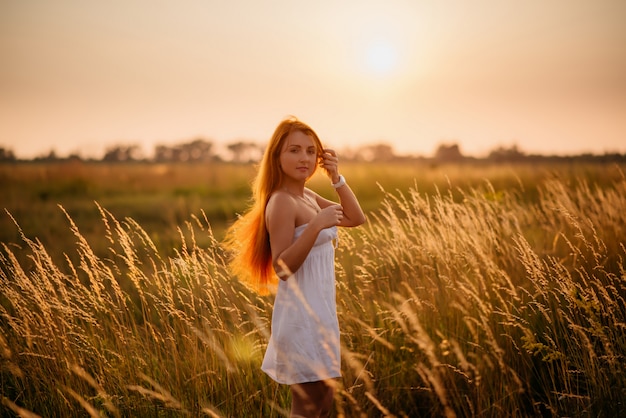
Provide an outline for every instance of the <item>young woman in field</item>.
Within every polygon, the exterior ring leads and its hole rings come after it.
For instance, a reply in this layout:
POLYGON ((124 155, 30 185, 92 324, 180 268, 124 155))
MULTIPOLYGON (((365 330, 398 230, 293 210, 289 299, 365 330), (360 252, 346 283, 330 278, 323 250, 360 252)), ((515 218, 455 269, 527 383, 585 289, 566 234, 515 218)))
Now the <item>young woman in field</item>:
POLYGON ((253 205, 228 231, 226 244, 234 253, 231 265, 235 274, 263 293, 276 289, 272 320, 271 335, 261 369, 278 383, 290 385, 292 397, 291 417, 322 417, 330 414, 334 397, 335 378, 340 377, 340 347, 335 295, 334 249, 337 242, 337 226, 352 227, 363 224, 366 219, 357 199, 338 169, 338 159, 335 151, 323 147, 316 133, 307 125, 294 118, 288 118, 278 125, 265 151, 253 188, 253 205), (304 186, 315 172, 318 165, 324 169, 337 193, 340 204, 328 200, 304 186))

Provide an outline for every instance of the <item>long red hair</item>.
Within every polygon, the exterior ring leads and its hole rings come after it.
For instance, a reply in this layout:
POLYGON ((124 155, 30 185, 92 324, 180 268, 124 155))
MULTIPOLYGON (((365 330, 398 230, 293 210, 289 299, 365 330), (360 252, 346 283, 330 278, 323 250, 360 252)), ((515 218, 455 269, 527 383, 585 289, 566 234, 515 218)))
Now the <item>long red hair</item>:
POLYGON ((265 209, 270 196, 281 184, 283 173, 280 167, 280 156, 285 140, 289 134, 295 131, 301 131, 312 138, 318 150, 318 155, 321 155, 323 148, 318 136, 309 126, 293 116, 282 121, 275 130, 266 148, 252 187, 252 203, 247 212, 240 216, 228 230, 224 242, 225 248, 230 251, 230 260, 229 265, 233 274, 249 286, 261 294, 265 294, 274 289, 278 280, 273 269, 270 242, 265 220, 265 209))

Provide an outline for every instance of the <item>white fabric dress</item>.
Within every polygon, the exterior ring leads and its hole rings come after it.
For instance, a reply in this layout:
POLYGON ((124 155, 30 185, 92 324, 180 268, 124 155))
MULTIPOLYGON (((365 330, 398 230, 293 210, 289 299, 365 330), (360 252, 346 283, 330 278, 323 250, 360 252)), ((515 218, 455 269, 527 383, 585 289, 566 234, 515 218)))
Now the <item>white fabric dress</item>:
MULTIPOLYGON (((296 384, 340 377, 340 338, 336 307, 335 271, 334 266, 334 244, 337 238, 337 227, 330 227, 320 232, 313 247, 304 262, 294 275, 285 281, 280 280, 274 303, 271 328, 271 335, 261 369, 277 382, 283 384, 296 384)), ((306 223, 295 228, 294 242, 306 227, 306 223)))

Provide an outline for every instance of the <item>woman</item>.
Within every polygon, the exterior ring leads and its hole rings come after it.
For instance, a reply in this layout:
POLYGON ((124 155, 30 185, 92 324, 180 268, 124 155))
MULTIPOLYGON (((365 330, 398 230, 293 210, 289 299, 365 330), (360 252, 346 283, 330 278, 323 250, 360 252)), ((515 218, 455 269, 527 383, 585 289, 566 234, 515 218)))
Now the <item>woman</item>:
POLYGON ((358 201, 338 169, 338 159, 335 151, 323 148, 317 134, 307 125, 294 118, 288 118, 278 125, 265 151, 253 188, 253 206, 228 231, 226 245, 235 253, 231 265, 237 275, 264 295, 278 283, 273 311, 271 335, 261 369, 277 382, 290 385, 292 397, 291 416, 318 417, 330 414, 334 397, 334 379, 340 377, 340 348, 335 296, 334 252, 338 226, 351 227, 363 224, 366 219, 358 201), (328 200, 304 186, 315 172, 318 165, 324 169, 339 197, 340 205, 328 200))

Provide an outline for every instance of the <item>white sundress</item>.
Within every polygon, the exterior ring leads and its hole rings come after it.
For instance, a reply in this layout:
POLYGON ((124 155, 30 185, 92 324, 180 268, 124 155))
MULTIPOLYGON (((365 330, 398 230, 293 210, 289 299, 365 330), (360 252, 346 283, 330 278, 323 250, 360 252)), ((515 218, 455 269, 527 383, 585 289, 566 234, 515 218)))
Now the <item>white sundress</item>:
MULTIPOLYGON (((283 384, 296 384, 340 377, 340 336, 337 316, 334 259, 334 244, 337 238, 337 227, 331 227, 321 231, 304 262, 294 275, 286 280, 280 280, 274 303, 271 328, 271 335, 261 369, 277 382, 283 384)), ((306 225, 295 227, 294 241, 301 235, 306 225)))

